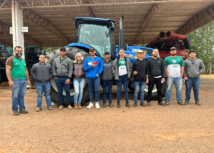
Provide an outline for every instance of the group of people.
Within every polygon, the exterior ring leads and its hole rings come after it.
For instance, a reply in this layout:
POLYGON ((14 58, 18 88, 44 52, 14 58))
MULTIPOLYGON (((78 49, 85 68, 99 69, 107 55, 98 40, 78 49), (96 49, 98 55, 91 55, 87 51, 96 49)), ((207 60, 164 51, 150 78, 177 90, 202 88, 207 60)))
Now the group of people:
MULTIPOLYGON (((152 53, 153 57, 148 60, 145 59, 146 51, 140 50, 136 52, 137 59, 132 64, 128 58, 125 58, 125 53, 124 49, 119 49, 118 57, 114 61, 110 59, 110 51, 105 51, 103 60, 95 55, 96 51, 95 48, 90 48, 89 52, 90 56, 83 60, 83 56, 80 52, 76 54, 74 61, 66 56, 66 48, 62 47, 60 50, 60 55, 54 59, 52 65, 45 62, 46 58, 45 55, 40 55, 38 63, 34 64, 31 70, 31 75, 35 81, 37 93, 37 112, 42 111, 42 98, 44 93, 46 100, 48 109, 52 110, 50 93, 51 85, 51 79, 55 77, 55 82, 58 90, 59 110, 64 109, 63 88, 64 88, 66 95, 67 108, 72 110, 70 91, 71 80, 73 79, 73 84, 75 92, 74 97, 74 109, 81 109, 81 104, 86 77, 89 90, 90 104, 86 107, 89 109, 94 107, 93 99, 95 94, 95 107, 99 110, 100 83, 102 84, 103 90, 103 108, 106 108, 106 100, 108 94, 109 106, 113 108, 112 99, 112 88, 114 80, 117 82, 117 107, 120 108, 120 104, 122 85, 124 89, 125 99, 127 107, 131 107, 129 102, 128 87, 129 81, 132 76, 134 77, 134 103, 133 107, 137 107, 138 95, 140 91, 140 105, 146 107, 144 100, 144 90, 147 83, 148 85, 147 106, 151 106, 151 96, 154 85, 156 85, 157 90, 158 104, 164 106, 169 105, 171 98, 171 91, 173 84, 175 84, 176 90, 176 100, 179 105, 185 105, 189 104, 191 89, 193 87, 195 102, 196 105, 200 105, 199 98, 199 94, 200 74, 204 72, 205 68, 202 60, 196 58, 196 52, 193 50, 189 51, 189 57, 187 60, 183 61, 182 57, 177 56, 177 51, 175 47, 170 48, 170 55, 163 60, 159 57, 159 53, 158 49, 154 49, 152 53), (183 104, 181 92, 182 86, 182 78, 184 78, 186 87, 186 96, 185 103, 183 104), (165 99, 165 104, 162 100, 162 85, 166 80, 167 77, 165 99)), ((14 50, 14 55, 7 60, 6 65, 6 72, 8 79, 9 85, 12 89, 12 109, 14 115, 25 114, 29 112, 25 110, 24 102, 24 96, 26 93, 27 84, 30 84, 29 76, 25 61, 22 58, 22 49, 20 46, 16 46, 14 50)))

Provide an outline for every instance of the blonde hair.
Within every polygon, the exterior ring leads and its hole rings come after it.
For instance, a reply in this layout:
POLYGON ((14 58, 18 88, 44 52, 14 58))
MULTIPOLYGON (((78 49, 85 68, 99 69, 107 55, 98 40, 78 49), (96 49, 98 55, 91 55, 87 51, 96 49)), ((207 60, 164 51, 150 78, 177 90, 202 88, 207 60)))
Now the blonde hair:
POLYGON ((74 62, 72 63, 77 63, 77 57, 76 59, 77 55, 81 55, 81 61, 83 61, 83 57, 81 53, 79 52, 77 53, 76 53, 74 62))

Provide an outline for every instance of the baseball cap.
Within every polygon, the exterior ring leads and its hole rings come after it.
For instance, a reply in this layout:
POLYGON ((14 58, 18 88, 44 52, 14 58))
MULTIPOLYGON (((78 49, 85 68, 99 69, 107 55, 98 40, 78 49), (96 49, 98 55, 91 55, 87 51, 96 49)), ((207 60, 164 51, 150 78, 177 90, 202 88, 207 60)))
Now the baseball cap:
POLYGON ((176 47, 172 47, 171 46, 170 51, 172 50, 176 50, 176 47))
POLYGON ((104 56, 106 53, 110 54, 110 52, 109 51, 105 51, 104 56))
POLYGON ((95 48, 91 47, 89 50, 89 52, 92 51, 96 51, 95 48))
POLYGON ((197 53, 193 50, 191 50, 190 49, 189 54, 192 52, 197 53))
POLYGON ((61 50, 65 50, 66 51, 65 47, 61 47, 60 50, 61 52, 61 50))

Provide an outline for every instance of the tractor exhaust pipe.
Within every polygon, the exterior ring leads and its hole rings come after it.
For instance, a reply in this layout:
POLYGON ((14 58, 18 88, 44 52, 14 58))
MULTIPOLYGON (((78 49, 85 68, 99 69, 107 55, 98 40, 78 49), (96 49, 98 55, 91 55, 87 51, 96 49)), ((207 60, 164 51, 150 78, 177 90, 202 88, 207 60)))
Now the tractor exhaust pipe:
POLYGON ((119 24, 120 27, 118 33, 118 41, 119 39, 118 46, 118 52, 120 48, 123 48, 124 40, 124 31, 122 27, 122 22, 124 18, 123 15, 120 19, 119 23, 120 25, 119 24))

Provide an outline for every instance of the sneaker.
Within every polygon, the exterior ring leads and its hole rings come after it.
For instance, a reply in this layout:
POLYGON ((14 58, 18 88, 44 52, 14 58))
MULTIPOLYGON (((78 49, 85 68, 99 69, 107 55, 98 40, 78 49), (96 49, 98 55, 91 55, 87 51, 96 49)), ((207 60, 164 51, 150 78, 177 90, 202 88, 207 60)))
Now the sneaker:
POLYGON ((169 105, 169 102, 165 102, 165 105, 169 105))
POLYGON ((18 116, 20 114, 18 113, 20 112, 17 111, 13 112, 14 117, 15 116, 18 116))
POLYGON ((37 112, 41 111, 43 109, 41 108, 37 108, 36 111, 37 112))
POLYGON ((67 108, 70 110, 72 109, 72 106, 70 105, 69 104, 67 108))
POLYGON ((147 106, 151 106, 151 102, 147 102, 147 106))
POLYGON ((177 104, 182 105, 184 104, 181 102, 177 102, 177 104))
POLYGON ((200 106, 202 104, 199 102, 195 102, 196 105, 200 106))
POLYGON ((53 110, 53 108, 52 107, 48 107, 48 110, 53 110))
POLYGON ((103 108, 106 108, 106 104, 103 104, 103 108))
POLYGON ((133 107, 137 107, 137 103, 134 103, 133 107))
POLYGON ((25 110, 20 110, 19 113, 26 114, 29 112, 25 110))
POLYGON ((158 103, 158 105, 164 106, 166 105, 162 102, 158 103))
POLYGON ((109 107, 113 108, 113 104, 111 104, 113 103, 109 104, 109 107))
POLYGON ((188 105, 190 103, 186 101, 185 101, 184 105, 188 105))
POLYGON ((59 106, 59 108, 57 109, 61 110, 65 107, 63 106, 59 106))
POLYGON ((147 105, 142 102, 139 104, 144 107, 147 107, 145 106, 147 105))
POLYGON ((100 109, 99 101, 98 103, 97 101, 95 105, 96 109, 100 109))
POLYGON ((91 101, 87 107, 87 109, 89 109, 95 106, 94 105, 91 101))

